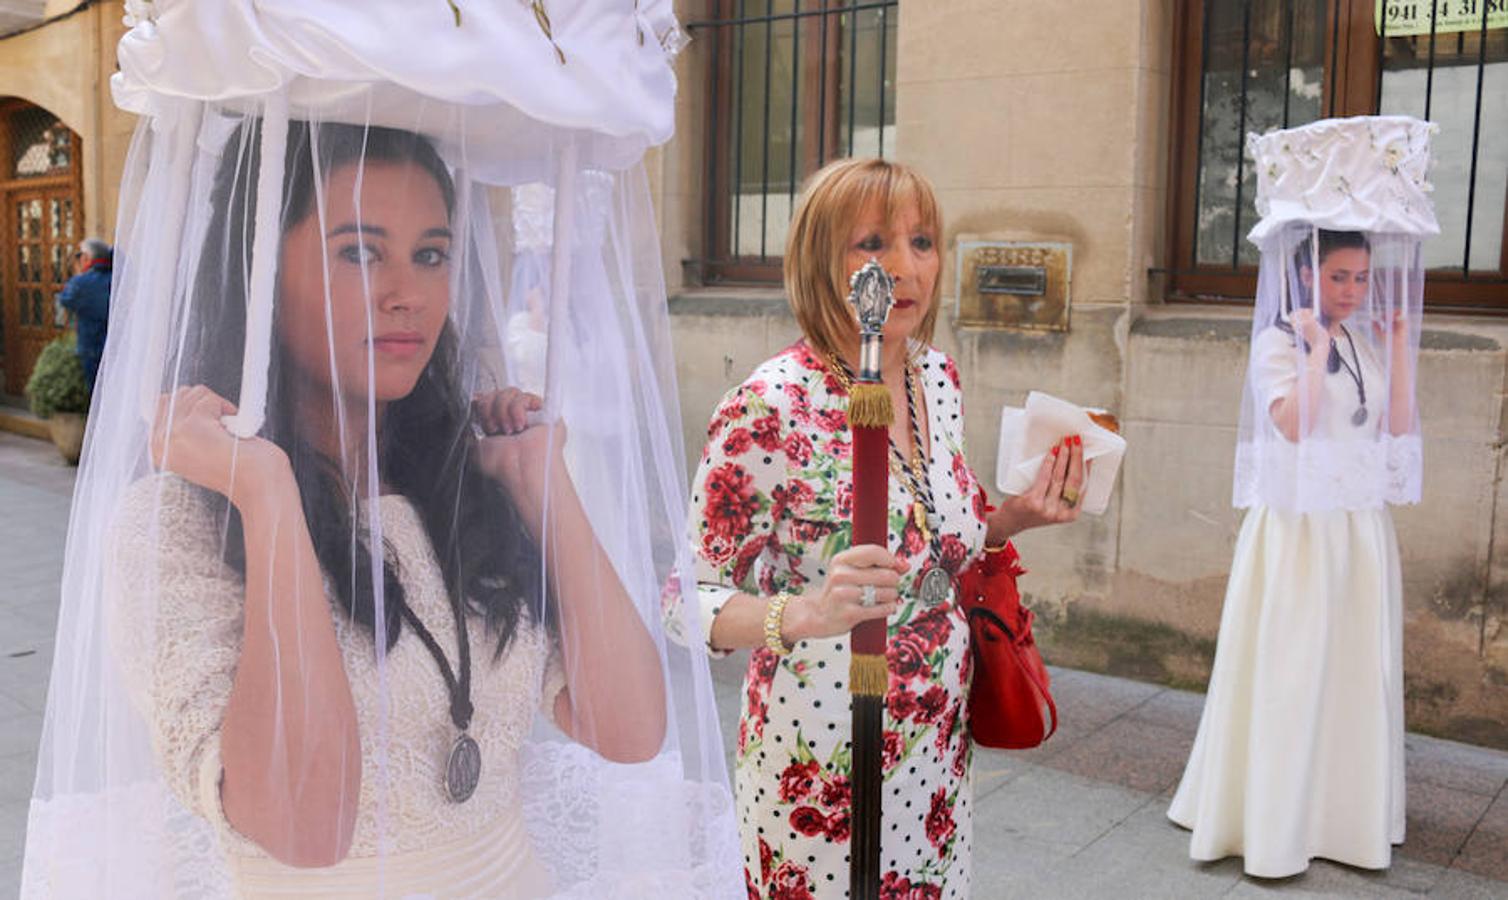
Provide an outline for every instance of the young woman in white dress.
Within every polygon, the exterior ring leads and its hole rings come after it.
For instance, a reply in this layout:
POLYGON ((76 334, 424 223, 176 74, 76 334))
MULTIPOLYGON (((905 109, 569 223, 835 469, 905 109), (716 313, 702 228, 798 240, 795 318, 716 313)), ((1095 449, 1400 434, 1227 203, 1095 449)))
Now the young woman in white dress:
MULTIPOLYGON (((1237 461, 1235 505, 1248 508, 1235 547, 1206 706, 1185 773, 1169 810, 1171 820, 1191 830, 1190 856, 1200 861, 1242 855, 1247 874, 1281 878, 1302 872, 1316 856, 1373 870, 1390 865, 1391 847, 1404 839, 1402 593, 1398 546, 1387 504, 1417 502, 1419 486, 1418 417, 1414 399, 1421 275, 1417 238, 1394 230, 1326 227, 1328 223, 1370 226, 1342 197, 1324 222, 1281 221, 1252 234, 1264 250, 1237 461)), ((1254 142, 1268 166, 1266 212, 1283 209, 1271 195, 1333 187, 1333 174, 1311 177, 1307 165, 1348 153, 1368 146, 1367 127, 1412 137, 1427 159, 1427 130, 1411 120, 1362 120, 1360 127, 1328 122, 1254 142)), ((1401 180, 1384 169, 1371 190, 1383 192, 1401 180)))
POLYGON ((450 301, 453 187, 429 141, 408 132, 335 124, 311 130, 294 124, 289 157, 284 215, 273 365, 276 405, 265 435, 238 441, 220 422, 237 410, 221 377, 240 373, 235 223, 253 186, 236 184, 244 160, 227 153, 200 272, 223 306, 207 309, 184 356, 201 367, 162 400, 150 447, 162 475, 139 482, 126 493, 111 559, 118 630, 153 621, 156 633, 123 638, 141 641, 139 697, 170 784, 181 801, 218 826, 242 889, 251 894, 294 889, 358 895, 378 882, 379 863, 389 888, 524 897, 545 890, 519 823, 515 760, 538 708, 609 760, 637 763, 656 755, 666 728, 658 656, 637 613, 606 560, 563 466, 561 429, 526 424, 541 399, 509 388, 468 400, 460 389, 450 301), (470 738, 481 770, 474 783, 455 785, 447 749, 470 738), (374 647, 373 572, 381 565, 384 647, 374 647), (387 553, 374 564, 363 528, 375 513, 387 553), (387 808, 390 853, 379 857, 379 796, 387 808), (549 609, 533 605, 544 571, 554 587, 549 609), (375 461, 375 504, 358 499, 369 493, 365 460, 375 461), (574 640, 562 645, 550 620, 562 621, 574 640), (481 439, 462 425, 474 414, 481 439), (376 668, 385 651, 386 680, 376 668))
POLYGON ((657 248, 637 166, 645 146, 666 136, 674 88, 656 28, 675 25, 665 6, 557 18, 547 30, 529 8, 439 9, 438 19, 404 1, 284 3, 133 3, 116 94, 143 116, 123 186, 116 314, 66 555, 57 650, 24 866, 24 897, 486 897, 739 896, 736 835, 705 657, 665 643, 660 592, 679 555, 685 472, 671 445, 677 424, 657 248), (526 367, 506 342, 517 198, 524 190, 554 207, 547 245, 531 247, 552 289, 535 307, 546 341, 542 376, 526 392, 507 373, 526 367), (587 428, 584 397, 612 411, 587 428))

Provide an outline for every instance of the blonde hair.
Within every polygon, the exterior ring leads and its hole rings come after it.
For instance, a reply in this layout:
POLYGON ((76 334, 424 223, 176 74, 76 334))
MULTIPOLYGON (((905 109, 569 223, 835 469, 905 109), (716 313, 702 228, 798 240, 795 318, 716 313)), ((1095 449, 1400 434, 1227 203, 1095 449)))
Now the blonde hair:
MULTIPOLYGON (((925 226, 932 231, 934 242, 941 244, 942 213, 931 184, 916 170, 904 164, 877 158, 837 159, 811 176, 803 187, 792 215, 783 263, 784 282, 790 307, 808 342, 820 352, 834 358, 857 329, 856 318, 847 303, 846 254, 852 224, 871 203, 881 203, 888 219, 913 202, 925 226)), ((938 315, 941 277, 934 281, 928 311, 911 336, 918 352, 931 342, 938 315)))

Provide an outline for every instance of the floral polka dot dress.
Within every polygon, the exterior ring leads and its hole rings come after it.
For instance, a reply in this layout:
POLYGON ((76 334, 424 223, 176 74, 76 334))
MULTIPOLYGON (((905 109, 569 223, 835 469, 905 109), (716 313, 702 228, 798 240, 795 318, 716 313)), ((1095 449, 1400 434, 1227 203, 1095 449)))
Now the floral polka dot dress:
MULTIPOLYGON (((969 671, 968 625, 952 601, 928 609, 915 596, 921 575, 938 563, 957 575, 983 548, 985 497, 964 457, 960 383, 952 359, 930 347, 920 361, 918 390, 929 421, 928 470, 941 527, 941 560, 936 560, 911 516, 912 498, 900 478, 890 478, 889 548, 909 561, 899 610, 888 621, 889 686, 884 729, 883 898, 969 897, 971 826, 970 742, 964 718, 969 671)), ((705 639, 718 609, 736 590, 767 597, 785 589, 796 593, 822 584, 830 558, 850 546, 852 478, 846 390, 803 341, 760 366, 716 411, 693 489, 691 523, 705 639)), ((846 637, 802 641, 785 658, 761 648, 750 655, 737 742, 736 793, 749 896, 777 900, 847 896, 850 789, 849 645, 846 637)))

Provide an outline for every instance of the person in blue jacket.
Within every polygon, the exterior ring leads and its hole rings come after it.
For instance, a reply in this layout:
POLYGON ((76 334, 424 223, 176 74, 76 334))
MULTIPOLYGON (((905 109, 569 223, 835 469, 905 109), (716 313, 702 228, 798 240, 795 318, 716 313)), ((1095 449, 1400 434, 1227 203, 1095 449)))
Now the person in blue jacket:
POLYGON ((60 305, 74 313, 77 335, 77 350, 91 395, 105 344, 108 322, 113 252, 109 244, 96 238, 82 240, 74 256, 75 275, 68 281, 58 298, 60 305))

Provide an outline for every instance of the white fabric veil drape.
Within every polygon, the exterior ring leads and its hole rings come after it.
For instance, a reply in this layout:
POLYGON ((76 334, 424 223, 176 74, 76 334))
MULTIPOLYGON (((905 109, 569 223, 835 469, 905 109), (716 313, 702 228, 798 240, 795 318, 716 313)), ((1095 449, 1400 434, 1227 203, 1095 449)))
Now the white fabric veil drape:
POLYGON ((256 893, 727 897, 742 890, 731 800, 705 658, 664 639, 661 591, 681 559, 685 477, 664 288, 641 154, 670 136, 678 29, 666 0, 602 7, 593 3, 131 1, 114 87, 118 103, 142 116, 122 185, 112 328, 70 520, 54 666, 23 868, 23 897, 201 897, 256 893), (479 777, 455 754, 462 734, 478 746, 479 777), (248 783, 275 786, 255 804, 234 798, 248 783), (354 733, 359 754, 330 752, 327 741, 354 733), (541 393, 541 409, 527 409, 512 388, 541 393), (298 514, 263 527, 270 508, 298 514))
POLYGON ((1260 504, 1283 511, 1356 510, 1419 502, 1423 456, 1413 380, 1421 325, 1424 272, 1419 251, 1423 238, 1439 232, 1428 196, 1429 137, 1435 127, 1406 117, 1367 117, 1323 122, 1251 138, 1249 149, 1258 173, 1258 211, 1263 217, 1249 237, 1262 251, 1253 323, 1251 351, 1240 419, 1233 500, 1238 509, 1260 504), (1273 419, 1272 405, 1298 384, 1296 413, 1287 434, 1273 419), (1305 363, 1315 340, 1330 344, 1329 356, 1319 366, 1305 363))

